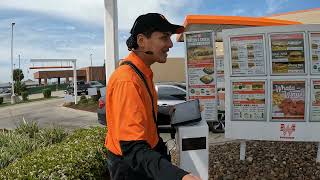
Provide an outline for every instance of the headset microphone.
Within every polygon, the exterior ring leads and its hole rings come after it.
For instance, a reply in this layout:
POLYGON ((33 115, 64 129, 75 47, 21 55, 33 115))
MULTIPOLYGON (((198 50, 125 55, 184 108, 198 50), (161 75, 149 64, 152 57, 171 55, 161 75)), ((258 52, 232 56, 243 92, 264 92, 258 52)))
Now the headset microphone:
POLYGON ((153 55, 154 53, 151 51, 145 51, 144 53, 149 55, 153 55))

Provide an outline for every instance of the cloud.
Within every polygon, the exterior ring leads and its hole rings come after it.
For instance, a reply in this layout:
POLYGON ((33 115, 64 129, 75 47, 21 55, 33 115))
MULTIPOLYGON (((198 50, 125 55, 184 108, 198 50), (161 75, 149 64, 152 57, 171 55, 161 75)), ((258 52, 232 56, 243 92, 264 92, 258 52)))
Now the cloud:
POLYGON ((88 22, 95 24, 103 25, 104 13, 104 0, 63 0, 65 1, 59 0, 43 0, 38 1, 32 0, 1 0, 0 5, 1 9, 7 9, 20 10, 40 13, 45 14, 52 16, 59 17, 65 17, 76 20, 88 22))
MULTIPOLYGON (((16 22, 14 33, 14 60, 17 65, 17 55, 21 53, 21 63, 24 63, 23 67, 24 73, 28 73, 28 67, 32 65, 28 61, 32 58, 74 58, 78 59, 78 66, 81 67, 90 65, 89 54, 92 53, 94 65, 102 65, 104 57, 104 40, 103 36, 104 12, 104 0, 43 0, 39 1, 31 0, 1 0, 0 3, 0 67, 0 81, 8 81, 10 78, 10 62, 11 22, 16 22)), ((189 1, 181 0, 139 0, 135 1, 129 0, 120 0, 118 3, 118 21, 120 33, 119 42, 119 57, 122 58, 128 53, 125 41, 129 35, 129 31, 134 21, 139 15, 150 12, 157 12, 165 15, 168 20, 173 23, 182 24, 186 15, 191 12, 195 14, 200 11, 201 4, 205 1, 201 0, 189 1)), ((169 56, 184 56, 183 43, 174 43, 174 48, 170 51, 169 56)), ((31 76, 34 71, 29 71, 31 76)))
POLYGON ((266 0, 267 8, 266 12, 267 14, 271 14, 276 12, 283 8, 282 5, 283 7, 283 5, 288 3, 288 0, 266 0))

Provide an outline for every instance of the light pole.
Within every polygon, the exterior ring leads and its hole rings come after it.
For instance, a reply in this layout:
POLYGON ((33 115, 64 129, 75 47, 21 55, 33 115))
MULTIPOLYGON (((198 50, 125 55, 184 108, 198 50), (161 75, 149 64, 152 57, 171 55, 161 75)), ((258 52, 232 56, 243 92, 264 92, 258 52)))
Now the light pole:
POLYGON ((16 99, 15 96, 14 88, 13 71, 14 73, 13 64, 13 28, 15 24, 14 22, 12 23, 11 24, 11 83, 12 87, 11 88, 12 92, 11 99, 11 104, 15 104, 16 99))
POLYGON ((92 68, 92 52, 90 55, 91 65, 92 68))

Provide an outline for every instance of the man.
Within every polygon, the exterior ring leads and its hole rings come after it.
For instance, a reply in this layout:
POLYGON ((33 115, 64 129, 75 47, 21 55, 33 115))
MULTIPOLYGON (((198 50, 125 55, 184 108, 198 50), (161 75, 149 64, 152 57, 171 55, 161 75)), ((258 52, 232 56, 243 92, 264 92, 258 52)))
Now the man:
POLYGON ((184 27, 169 23, 163 15, 155 13, 148 13, 137 18, 130 32, 132 34, 127 41, 128 50, 133 51, 122 61, 122 65, 112 74, 108 83, 108 87, 106 99, 108 130, 105 145, 108 150, 108 158, 107 162, 111 178, 115 180, 124 179, 141 180, 148 179, 171 180, 181 179, 184 180, 199 180, 199 178, 194 176, 170 163, 170 155, 167 154, 167 148, 157 132, 156 120, 157 108, 157 95, 153 81, 153 74, 150 67, 154 62, 162 63, 166 62, 168 50, 173 46, 170 38, 172 34, 181 33, 184 31, 184 27))

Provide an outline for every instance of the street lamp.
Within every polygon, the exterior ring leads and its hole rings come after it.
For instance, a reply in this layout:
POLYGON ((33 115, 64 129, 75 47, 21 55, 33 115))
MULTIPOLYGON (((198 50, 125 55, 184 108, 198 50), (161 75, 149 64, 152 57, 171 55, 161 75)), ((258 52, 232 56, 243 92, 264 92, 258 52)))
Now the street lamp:
POLYGON ((91 65, 92 68, 92 52, 90 55, 91 65))
POLYGON ((15 99, 16 101, 14 90, 14 82, 13 77, 14 79, 13 74, 14 71, 13 66, 13 28, 15 24, 14 22, 12 23, 11 24, 11 83, 12 87, 11 88, 12 92, 11 99, 11 104, 15 104, 15 99))

